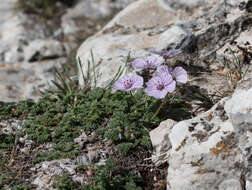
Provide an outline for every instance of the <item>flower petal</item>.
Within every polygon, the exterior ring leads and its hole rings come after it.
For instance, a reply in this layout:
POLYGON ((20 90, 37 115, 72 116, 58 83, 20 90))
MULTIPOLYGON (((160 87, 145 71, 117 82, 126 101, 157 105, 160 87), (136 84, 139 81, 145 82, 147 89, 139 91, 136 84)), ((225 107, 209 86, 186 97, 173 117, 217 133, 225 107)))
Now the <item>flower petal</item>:
POLYGON ((173 80, 170 84, 165 87, 166 90, 170 93, 174 91, 176 87, 176 82, 173 80))
POLYGON ((148 68, 155 68, 160 65, 164 62, 164 58, 162 56, 156 55, 151 55, 153 56, 149 56, 145 58, 147 65, 149 62, 148 68))
POLYGON ((134 83, 133 82, 132 90, 136 90, 140 88, 142 88, 144 82, 143 77, 136 75, 132 76, 131 79, 132 79, 134 83))
POLYGON ((149 96, 151 96, 155 98, 160 99, 164 98, 168 92, 168 89, 164 88, 162 89, 158 89, 158 85, 163 84, 162 79, 158 76, 154 77, 147 82, 147 86, 144 91, 145 91, 145 93, 149 96))
POLYGON ((181 67, 177 67, 172 71, 172 75, 176 78, 176 81, 180 83, 184 83, 184 85, 187 81, 187 74, 185 70, 181 67))
POLYGON ((135 59, 132 63, 132 66, 135 68, 145 68, 146 63, 144 59, 142 58, 137 58, 139 59, 135 59))
POLYGON ((112 87, 112 91, 114 92, 118 90, 125 91, 126 91, 125 85, 124 84, 122 80, 122 79, 118 80, 117 80, 112 87))
POLYGON ((155 72, 155 74, 154 72, 155 76, 159 76, 164 74, 165 72, 166 75, 170 74, 170 70, 169 70, 168 66, 164 65, 160 66, 159 66, 155 72))

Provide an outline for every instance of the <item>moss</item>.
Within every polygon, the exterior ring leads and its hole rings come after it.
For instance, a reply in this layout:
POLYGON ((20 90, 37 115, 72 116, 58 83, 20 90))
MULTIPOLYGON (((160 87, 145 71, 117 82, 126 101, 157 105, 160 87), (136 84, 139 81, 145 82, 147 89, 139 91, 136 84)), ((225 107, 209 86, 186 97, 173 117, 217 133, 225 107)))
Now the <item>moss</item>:
POLYGON ((18 186, 14 186, 11 190, 29 190, 30 189, 29 186, 25 185, 20 185, 22 186, 16 185, 18 186))
POLYGON ((12 135, 4 134, 0 134, 0 154, 1 154, 3 150, 11 150, 15 141, 15 137, 12 135))
POLYGON ((68 174, 66 173, 62 174, 61 176, 57 176, 56 178, 56 182, 54 183, 53 187, 58 189, 61 190, 74 190, 78 189, 78 185, 72 181, 68 174))
POLYGON ((183 100, 177 97, 171 96, 167 97, 167 104, 161 110, 159 114, 154 119, 150 119, 154 114, 160 103, 160 101, 147 96, 141 90, 135 94, 136 101, 129 94, 122 92, 111 93, 111 91, 100 88, 96 88, 88 93, 78 92, 69 92, 60 98, 54 97, 50 94, 46 94, 36 103, 31 101, 21 102, 15 105, 11 105, 0 109, 0 118, 7 119, 11 117, 19 117, 26 118, 24 125, 24 131, 28 136, 32 140, 39 144, 48 143, 52 143, 54 149, 49 153, 38 153, 34 163, 46 160, 71 157, 79 152, 79 147, 74 143, 74 139, 80 135, 80 131, 83 130, 87 133, 95 132, 104 138, 111 140, 125 155, 129 151, 133 150, 131 146, 142 146, 147 148, 151 147, 149 136, 149 131, 159 125, 160 121, 170 118, 177 120, 185 117, 188 113, 183 100))

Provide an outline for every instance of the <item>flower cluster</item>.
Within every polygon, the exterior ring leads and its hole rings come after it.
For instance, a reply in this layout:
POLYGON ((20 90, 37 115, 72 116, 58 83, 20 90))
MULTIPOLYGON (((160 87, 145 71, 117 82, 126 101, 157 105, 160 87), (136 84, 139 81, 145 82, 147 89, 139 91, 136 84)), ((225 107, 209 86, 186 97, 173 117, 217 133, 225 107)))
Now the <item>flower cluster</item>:
MULTIPOLYGON (((175 67, 172 71, 165 63, 164 65, 165 59, 161 56, 173 56, 180 52, 175 50, 172 52, 161 52, 158 56, 158 54, 151 56, 135 59, 132 63, 133 68, 152 69, 156 69, 151 79, 146 83, 146 87, 144 90, 147 95, 155 98, 160 99, 164 98, 167 94, 173 92, 176 87, 176 83, 181 83, 185 84, 187 81, 187 74, 185 70, 181 67, 175 67)), ((142 77, 137 75, 129 76, 125 76, 115 82, 112 88, 114 91, 119 90, 128 92, 129 91, 136 90, 142 88, 144 81, 142 77)))

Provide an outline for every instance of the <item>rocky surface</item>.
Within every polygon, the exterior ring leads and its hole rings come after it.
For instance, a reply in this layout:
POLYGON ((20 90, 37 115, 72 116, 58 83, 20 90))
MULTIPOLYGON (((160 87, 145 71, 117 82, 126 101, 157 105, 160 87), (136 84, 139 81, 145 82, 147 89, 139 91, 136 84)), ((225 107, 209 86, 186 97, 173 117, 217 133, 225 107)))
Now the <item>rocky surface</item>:
POLYGON ((172 127, 169 132, 163 135, 169 136, 166 141, 171 142, 170 150, 167 151, 169 164, 167 182, 167 189, 181 190, 189 187, 192 189, 234 189, 249 189, 251 182, 250 154, 251 143, 250 131, 251 123, 251 109, 252 103, 250 98, 252 90, 251 86, 247 85, 242 89, 238 88, 232 96, 222 100, 207 112, 192 119, 179 122, 172 127))
MULTIPOLYGON (((82 61, 84 74, 87 70, 87 61, 90 57, 90 51, 93 50, 95 62, 100 64, 97 68, 99 73, 98 86, 105 86, 112 78, 120 66, 124 65, 130 51, 131 59, 151 54, 151 50, 179 49, 183 52, 175 58, 170 59, 171 65, 179 64, 189 72, 189 81, 182 96, 190 100, 189 93, 193 93, 195 87, 213 94, 219 98, 224 97, 210 109, 190 119, 177 122, 169 119, 160 123, 159 127, 150 132, 153 149, 153 156, 145 160, 151 160, 158 167, 168 164, 167 178, 164 183, 167 190, 178 190, 189 189, 250 190, 252 186, 251 151, 252 95, 252 74, 251 63, 252 57, 251 0, 207 0, 138 0, 127 7, 116 16, 103 28, 99 32, 85 40, 77 54, 82 61)), ((0 10, 0 100, 8 102, 31 98, 35 99, 40 96, 40 92, 49 86, 53 77, 55 67, 60 69, 62 64, 67 64, 67 58, 71 53, 86 37, 100 29, 107 20, 119 9, 123 8, 134 0, 122 1, 105 0, 101 1, 83 0, 73 7, 66 10, 60 19, 59 28, 48 30, 46 23, 40 23, 35 19, 19 12, 13 12, 16 0, 10 0, 2 2, 0 10)), ((46 143, 36 146, 34 141, 29 140, 27 136, 19 136, 23 121, 13 119, 0 122, 0 134, 15 136, 14 146, 12 155, 19 154, 22 158, 21 164, 27 178, 27 183, 31 183, 38 189, 53 189, 53 184, 58 181, 56 177, 65 173, 70 175, 72 180, 82 185, 94 173, 89 170, 80 176, 77 171, 79 165, 103 165, 108 155, 113 150, 108 150, 104 142, 93 143, 91 136, 82 131, 74 141, 84 151, 74 159, 64 159, 40 162, 31 168, 32 158, 38 152, 48 152, 52 150, 52 144, 46 143)), ((10 166, 16 160, 12 157, 8 162, 10 166)), ((125 72, 132 73, 132 69, 128 68, 125 72)), ((144 165, 140 167, 153 168, 148 165, 144 165)), ((81 75, 79 84, 83 84, 81 75)), ((154 179, 157 185, 159 180, 154 179)), ((125 164, 129 167, 130 162, 125 164)))
POLYGON ((48 87, 54 77, 54 68, 60 68, 60 65, 71 63, 64 61, 58 61, 73 56, 73 52, 78 46, 80 42, 97 31, 119 10, 135 0, 117 1, 108 0, 96 1, 91 1, 81 0, 73 7, 65 9, 65 13, 53 19, 47 20, 36 15, 27 15, 17 8, 17 0, 9 0, 1 2, 0 13, 0 90, 0 101, 8 102, 21 100, 29 98, 36 99, 40 98, 40 93, 35 93, 34 91, 38 92, 43 89, 48 87), (9 76, 9 70, 11 73, 9 76))
MULTIPOLYGON (((119 68, 124 65, 129 51, 132 59, 151 54, 150 49, 161 50, 178 49, 182 50, 182 54, 175 58, 170 60, 171 64, 179 63, 187 69, 190 75, 189 86, 196 86, 210 93, 220 93, 222 97, 226 96, 209 110, 189 120, 185 120, 177 123, 171 120, 163 121, 159 127, 150 132, 150 136, 154 150, 152 160, 157 166, 165 162, 169 163, 167 179, 167 189, 175 190, 190 189, 221 189, 239 190, 251 189, 251 129, 252 92, 251 85, 251 55, 252 51, 251 40, 251 25, 252 21, 251 8, 251 1, 220 1, 212 0, 208 1, 202 0, 196 1, 148 0, 141 0, 132 4, 122 11, 99 32, 86 40, 78 50, 78 55, 83 63, 82 71, 86 72, 87 62, 91 59, 90 50, 94 53, 95 62, 99 64, 98 69, 100 76, 97 85, 102 87, 107 85, 119 68)), ((126 75, 134 72, 129 68, 125 71, 126 75)), ((79 82, 84 85, 80 72, 79 82)))
MULTIPOLYGON (((168 49, 180 49, 184 52, 176 59, 185 66, 189 66, 187 70, 195 70, 191 73, 195 76, 192 80, 194 85, 202 86, 210 93, 216 93, 216 90, 227 90, 231 87, 223 76, 215 73, 222 71, 226 64, 233 64, 233 58, 231 53, 227 51, 230 48, 236 50, 241 57, 244 56, 242 50, 238 48, 242 44, 245 49, 251 49, 250 39, 251 27, 251 15, 246 8, 241 8, 243 1, 217 1, 213 0, 209 1, 175 1, 153 0, 149 1, 145 0, 141 0, 132 4, 122 11, 97 34, 87 39, 79 49, 77 55, 82 59, 84 74, 87 70, 87 60, 91 59, 90 52, 92 48, 96 64, 99 63, 98 69, 100 76, 97 86, 106 86, 119 68, 125 64, 127 55, 130 53, 132 59, 151 54, 149 49, 161 50, 168 49), (146 17, 146 12, 150 13, 146 17), (224 81, 219 84, 218 81, 224 81)), ((133 72, 129 68, 126 73, 129 74, 133 72)), ((82 77, 79 77, 80 83, 83 85, 82 77)))

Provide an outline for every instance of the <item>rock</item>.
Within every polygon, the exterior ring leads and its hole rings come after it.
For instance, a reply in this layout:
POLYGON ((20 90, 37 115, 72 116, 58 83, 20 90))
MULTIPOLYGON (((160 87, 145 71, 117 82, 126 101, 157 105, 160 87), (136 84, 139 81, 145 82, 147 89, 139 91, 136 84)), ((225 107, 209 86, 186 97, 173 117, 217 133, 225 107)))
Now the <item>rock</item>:
POLYGON ((18 132, 22 129, 23 123, 23 121, 14 119, 9 119, 11 120, 1 121, 0 124, 0 134, 5 134, 10 135, 10 134, 15 136, 17 133, 18 132))
MULTIPOLYGON (((88 61, 91 60, 90 51, 93 51, 95 63, 99 65, 96 70, 100 73, 97 85, 103 87, 107 85, 115 75, 119 68, 125 65, 125 61, 130 51, 131 59, 151 54, 149 49, 161 50, 164 49, 180 49, 184 52, 177 57, 178 61, 185 64, 201 68, 207 72, 209 67, 217 69, 225 66, 217 57, 223 56, 223 52, 216 56, 216 52, 226 45, 227 47, 233 41, 242 39, 244 43, 249 37, 251 25, 251 15, 245 10, 238 9, 243 0, 235 1, 231 0, 225 1, 207 0, 189 1, 144 0, 140 0, 131 4, 116 16, 98 33, 84 41, 77 54, 80 58, 82 62, 82 69, 86 74, 88 61), (151 13, 146 18, 146 12, 151 13)), ((82 72, 79 72, 79 80, 81 85, 84 86, 82 72)), ((211 86, 206 89, 223 89, 220 87, 211 86)), ((129 69, 123 74, 131 74, 135 72, 129 69)), ((215 84, 215 81, 210 81, 206 84, 215 84)))
POLYGON ((80 136, 74 139, 74 142, 79 144, 80 148, 82 149, 84 145, 88 140, 88 137, 85 132, 82 132, 80 136))
POLYGON ((37 164, 32 168, 30 169, 34 172, 34 176, 32 176, 34 179, 32 183, 32 184, 37 185, 37 189, 53 189, 53 185, 56 181, 55 182, 55 177, 67 172, 73 179, 75 178, 79 181, 83 181, 84 179, 84 177, 83 176, 81 180, 80 178, 81 177, 74 174, 76 174, 75 170, 77 166, 72 160, 68 159, 61 159, 63 160, 48 161, 37 164))
POLYGON ((157 166, 163 164, 161 163, 167 162, 167 156, 166 152, 171 148, 171 144, 168 137, 172 129, 172 127, 177 123, 169 118, 168 120, 161 122, 159 126, 151 131, 149 133, 153 149, 154 149, 152 160, 157 166))
POLYGON ((39 61, 47 59, 53 59, 63 57, 66 55, 65 52, 64 47, 59 41, 53 40, 44 40, 38 39, 29 43, 29 45, 25 48, 24 49, 24 56, 26 61, 30 62, 39 61))
POLYGON ((100 157, 99 158, 99 153, 95 150, 89 150, 88 152, 88 156, 89 160, 91 163, 95 163, 98 162, 100 157))
POLYGON ((1 101, 11 102, 23 100, 27 99, 32 98, 36 100, 40 97, 41 93, 40 92, 50 87, 52 84, 51 80, 55 80, 54 79, 55 68, 60 69, 62 63, 63 65, 66 61, 65 57, 60 59, 48 60, 29 63, 25 62, 16 64, 4 64, 0 69, 0 92, 1 90, 0 97, 1 101))
POLYGON ((64 34, 72 34, 78 32, 83 31, 87 32, 87 26, 92 27, 93 23, 91 22, 100 22, 103 20, 106 22, 114 13, 116 11, 123 8, 135 0, 118 0, 115 1, 111 0, 82 0, 74 7, 68 10, 67 13, 62 16, 61 21, 61 27, 63 28, 64 34))
POLYGON ((32 150, 32 146, 35 144, 34 141, 30 140, 25 140, 23 148, 20 148, 20 152, 24 154, 29 155, 32 150))
POLYGON ((2 2, 0 10, 0 41, 2 48, 0 51, 0 59, 6 63, 15 63, 23 60, 23 48, 29 40, 33 40, 37 38, 45 38, 47 31, 46 26, 41 23, 37 23, 36 21, 20 12, 14 11, 16 6, 17 0, 6 1, 2 2))
POLYGON ((173 126, 169 134, 169 138, 167 141, 172 145, 168 153, 168 165, 169 163, 167 182, 167 189, 180 190, 188 188, 200 190, 209 189, 227 189, 234 190, 238 189, 242 190, 245 184, 250 184, 252 179, 251 176, 251 165, 250 161, 251 155, 250 151, 252 144, 251 138, 252 136, 251 129, 252 115, 252 90, 250 82, 252 78, 250 78, 245 85, 236 89, 235 93, 230 97, 223 99, 208 111, 192 119, 179 122, 173 126))
MULTIPOLYGON (((158 6, 157 2, 154 0, 149 1, 141 0, 130 5, 116 16, 113 20, 104 27, 102 31, 85 41, 80 48, 77 55, 81 59, 83 66, 82 68, 85 74, 87 72, 86 65, 88 60, 91 60, 90 52, 92 48, 94 55, 95 63, 101 63, 98 69, 101 76, 97 82, 97 86, 106 86, 118 70, 120 66, 124 66, 127 57, 130 51, 132 57, 138 57, 150 54, 151 53, 143 49, 154 47, 153 44, 157 44, 159 38, 155 36, 149 36, 148 33, 151 33, 153 28, 157 29, 152 32, 158 32, 158 30, 165 30, 163 29, 167 24, 168 19, 174 17, 174 13, 166 14, 165 10, 158 6), (146 12, 153 12, 147 18, 142 14, 146 12)), ((80 84, 83 85, 83 82, 80 76, 80 84)))

